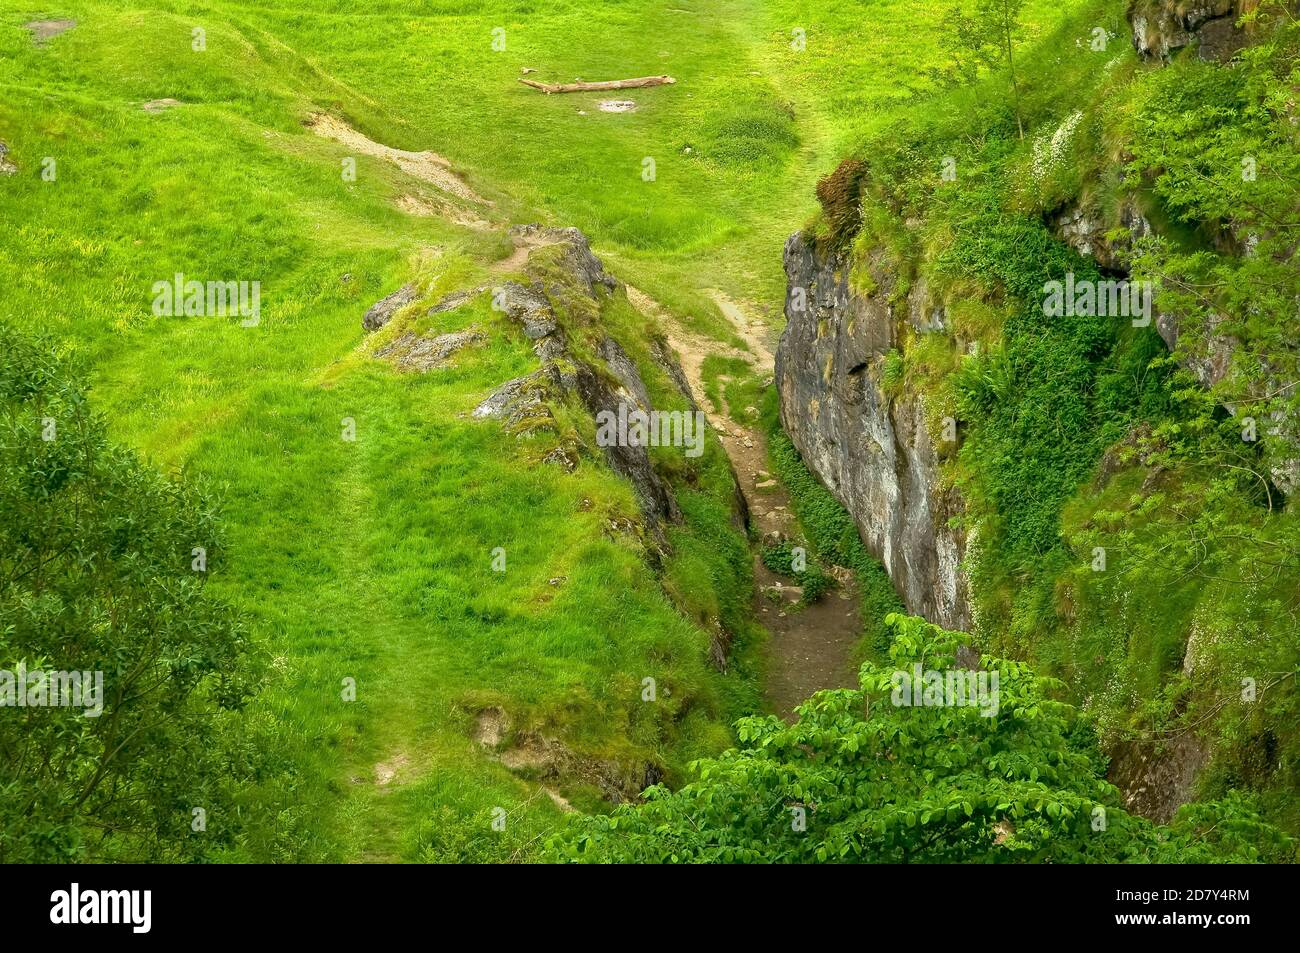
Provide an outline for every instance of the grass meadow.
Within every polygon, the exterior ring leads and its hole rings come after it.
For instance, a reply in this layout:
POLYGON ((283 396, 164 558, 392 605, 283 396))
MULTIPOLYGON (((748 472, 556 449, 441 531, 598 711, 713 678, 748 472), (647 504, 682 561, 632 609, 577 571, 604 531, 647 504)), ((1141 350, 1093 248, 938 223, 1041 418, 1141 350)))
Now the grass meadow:
MULTIPOLYGON (((432 192, 387 162, 359 155, 355 182, 339 174, 347 148, 303 128, 309 115, 328 111, 392 148, 438 151, 491 206, 483 212, 496 224, 536 221, 583 228, 607 266, 705 335, 730 336, 707 290, 721 289, 776 325, 782 299, 781 242, 814 213, 813 183, 860 140, 929 91, 938 0, 490 2, 291 0, 102 3, 76 0, 0 2, 0 134, 20 172, 0 180, 0 320, 52 334, 90 370, 95 404, 116 437, 162 468, 202 480, 219 491, 227 537, 210 585, 251 617, 272 673, 249 721, 280 739, 296 783, 250 790, 241 809, 259 817, 228 859, 525 859, 562 813, 537 787, 481 754, 472 739, 475 711, 501 705, 520 731, 547 725, 592 759, 648 758, 674 773, 729 744, 731 719, 759 706, 758 634, 747 621, 749 557, 746 542, 728 523, 729 471, 715 441, 679 498, 687 518, 660 578, 606 522, 636 512, 631 490, 602 467, 537 467, 528 445, 468 416, 488 390, 536 366, 528 344, 488 310, 440 314, 439 327, 486 326, 490 341, 441 374, 406 374, 370 357, 360 319, 371 303, 415 277, 432 293, 482 282, 511 249, 503 234, 402 211, 398 199, 432 192), (261 282, 261 325, 247 329, 236 319, 154 317, 150 287, 174 276, 261 282), (633 91, 635 113, 601 113, 598 93, 547 97, 516 82, 524 67, 546 82, 670 73, 675 86, 633 91), (721 617, 741 634, 735 667, 723 676, 707 666, 705 623, 721 617), (506 839, 466 834, 466 819, 484 820, 500 805, 512 819, 506 839), (76 28, 37 45, 24 23, 53 16, 77 19, 76 28), (672 690, 652 715, 637 700, 643 675, 672 690), (493 548, 507 551, 508 572, 491 571, 493 548), (343 679, 356 679, 357 702, 341 702, 343 679), (141 105, 167 97, 180 104, 152 113, 141 105), (345 417, 355 422, 356 441, 342 439, 345 417)), ((632 352, 645 344, 647 319, 619 298, 603 318, 632 352)), ((579 783, 561 793, 579 809, 600 807, 595 788, 579 783)), ((1056 5, 1034 0, 1027 7, 1032 32, 1051 22, 1056 5)))

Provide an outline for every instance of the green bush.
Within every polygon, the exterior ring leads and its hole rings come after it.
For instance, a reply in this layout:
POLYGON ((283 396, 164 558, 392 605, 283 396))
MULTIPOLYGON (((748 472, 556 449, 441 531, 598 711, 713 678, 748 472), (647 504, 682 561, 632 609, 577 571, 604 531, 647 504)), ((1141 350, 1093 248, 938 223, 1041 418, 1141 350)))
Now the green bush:
POLYGON ((761 560, 770 571, 791 577, 803 591, 801 603, 805 605, 814 604, 828 591, 834 587, 834 579, 819 567, 814 559, 810 559, 805 555, 806 562, 804 570, 797 570, 793 568, 795 560, 794 545, 787 540, 777 544, 764 547, 761 553, 761 560))
POLYGON ((980 705, 913 703, 898 676, 920 666, 929 672, 957 672, 956 651, 965 638, 912 617, 891 615, 883 621, 895 632, 887 665, 863 664, 859 689, 820 691, 797 710, 798 720, 790 725, 773 716, 747 718, 737 725, 742 746, 693 765, 696 780, 677 791, 652 788, 645 804, 620 807, 612 815, 580 818, 548 843, 552 858, 576 862, 697 863, 713 862, 978 863, 1245 862, 1290 859, 1294 847, 1287 837, 1258 819, 1250 802, 1237 795, 1184 812, 1172 827, 1161 827, 1124 811, 1121 793, 1104 779, 1102 762, 1074 708, 1052 699, 1058 684, 1020 663, 985 657, 980 705))
MULTIPOLYGON (((0 862, 197 859, 231 845, 237 828, 229 821, 235 752, 222 734, 222 712, 239 712, 253 693, 257 670, 248 629, 239 614, 206 592, 207 575, 223 564, 220 530, 211 503, 192 484, 167 479, 106 438, 104 422, 88 407, 84 386, 55 348, 0 325, 0 565, 0 671, 85 672, 103 680, 98 716, 83 706, 0 708, 0 862), (195 806, 213 818, 212 833, 193 834, 195 806)), ((249 769, 254 771, 275 753, 266 750, 249 769)))

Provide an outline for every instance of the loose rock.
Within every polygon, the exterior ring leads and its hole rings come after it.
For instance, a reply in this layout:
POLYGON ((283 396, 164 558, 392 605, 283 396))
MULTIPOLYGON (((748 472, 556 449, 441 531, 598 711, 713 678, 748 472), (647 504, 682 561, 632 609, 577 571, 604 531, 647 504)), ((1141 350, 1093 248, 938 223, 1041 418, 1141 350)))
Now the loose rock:
POLYGON ((377 330, 387 324, 398 310, 415 300, 417 296, 417 289, 415 283, 409 283, 374 304, 367 312, 363 319, 363 328, 368 331, 377 330))

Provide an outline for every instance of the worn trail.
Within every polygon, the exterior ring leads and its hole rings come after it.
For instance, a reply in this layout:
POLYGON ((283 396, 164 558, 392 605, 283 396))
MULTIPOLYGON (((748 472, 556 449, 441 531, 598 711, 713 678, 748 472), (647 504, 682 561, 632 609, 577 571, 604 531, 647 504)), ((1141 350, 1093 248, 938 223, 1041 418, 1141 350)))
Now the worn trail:
MULTIPOLYGON (((794 708, 818 690, 856 685, 852 653, 862 631, 858 595, 852 575, 844 572, 837 588, 812 605, 796 609, 802 590, 767 568, 756 549, 754 557, 754 613, 770 632, 765 698, 772 711, 790 719, 794 708)), ((708 356, 741 358, 763 376, 771 376, 775 360, 769 344, 770 328, 720 292, 713 293, 714 301, 750 350, 740 351, 694 333, 638 289, 628 286, 629 299, 644 313, 659 318, 703 411, 731 460, 751 515, 751 522, 760 541, 798 535, 788 490, 768 472, 766 438, 756 421, 751 424, 736 423, 736 418, 747 419, 745 409, 713 405, 704 387, 703 363, 708 356)))

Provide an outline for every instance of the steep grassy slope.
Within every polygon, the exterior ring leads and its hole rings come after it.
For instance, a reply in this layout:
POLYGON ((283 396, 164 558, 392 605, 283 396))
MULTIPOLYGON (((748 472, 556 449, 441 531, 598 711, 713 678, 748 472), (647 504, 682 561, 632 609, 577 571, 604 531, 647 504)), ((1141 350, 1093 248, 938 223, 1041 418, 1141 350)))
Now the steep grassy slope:
POLYGON ((1295 40, 1292 20, 1233 66, 1201 62, 1190 50, 1167 66, 1139 61, 1129 46, 1123 4, 1078 5, 1060 30, 1023 54, 1019 66, 1026 137, 1021 141, 1005 74, 929 102, 862 149, 861 190, 837 197, 816 227, 823 244, 850 241, 855 287, 897 308, 900 346, 871 371, 883 393, 924 399, 932 442, 944 462, 941 484, 966 502, 959 522, 974 541, 966 555, 979 638, 993 651, 1028 659, 1061 679, 1095 719, 1138 808, 1162 815, 1190 796, 1214 797, 1236 786, 1259 791, 1272 820, 1295 830, 1297 606, 1300 535, 1286 473, 1294 460, 1295 256, 1295 40), (1046 283, 1073 274, 1080 282, 1127 275, 1156 282, 1155 321, 1125 314, 1052 314, 1045 308, 1046 283), (927 307, 945 315, 941 334, 908 326, 907 295, 919 288, 927 307), (835 209, 863 200, 862 226, 836 232, 835 209), (1181 325, 1173 359, 1158 334, 1181 325), (1210 357, 1228 368, 1205 387, 1210 357), (1098 49, 1090 41, 1098 25, 1114 37, 1098 49), (959 440, 944 439, 946 416, 959 426, 959 440), (945 156, 957 174, 945 180, 945 156))
MULTIPOLYGON (((740 673, 725 681, 706 667, 708 639, 682 612, 724 619, 743 638, 748 571, 742 540, 729 525, 730 476, 712 453, 679 500, 687 518, 665 570, 683 604, 671 604, 636 547, 605 535, 606 523, 637 512, 629 487, 596 465, 569 475, 533 463, 497 426, 465 419, 488 390, 532 364, 526 343, 492 312, 441 316, 443 328, 477 319, 491 330, 491 345, 439 375, 403 375, 359 352, 361 314, 398 274, 417 274, 430 295, 481 280, 509 241, 394 209, 394 198, 421 186, 381 163, 363 158, 355 187, 339 180, 339 149, 301 129, 313 98, 329 98, 337 88, 274 43, 262 47, 226 25, 209 25, 207 52, 191 52, 184 18, 89 8, 77 28, 40 49, 12 22, 4 34, 13 54, 2 131, 22 172, 5 183, 7 232, 3 259, 6 321, 54 330, 76 344, 95 369, 98 402, 118 434, 166 466, 183 467, 224 487, 231 560, 213 579, 215 590, 251 612, 277 663, 261 704, 286 730, 287 755, 305 780, 292 794, 250 792, 237 855, 257 858, 511 856, 559 816, 551 801, 474 751, 474 711, 500 704, 519 730, 544 723, 579 752, 614 760, 634 753, 667 769, 726 741, 726 722, 754 704, 739 642, 740 673), (255 329, 229 318, 156 319, 149 312, 151 283, 175 274, 262 281, 263 319, 255 329), (654 710, 640 703, 640 678, 652 673, 672 696, 654 710), (185 103, 155 116, 139 106, 165 93, 185 103), (489 808, 509 810, 506 837, 491 831, 489 808), (58 157, 53 182, 37 175, 44 155, 58 157), (344 678, 357 679, 356 703, 340 699, 344 678), (507 572, 490 569, 496 547, 508 553, 507 572), (346 418, 356 422, 356 442, 342 439, 346 418)), ((638 348, 643 321, 623 302, 604 323, 638 348)), ((578 786, 565 792, 585 806, 598 796, 578 786)))

